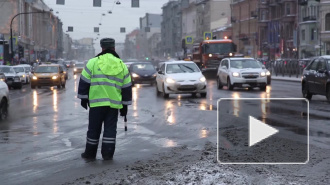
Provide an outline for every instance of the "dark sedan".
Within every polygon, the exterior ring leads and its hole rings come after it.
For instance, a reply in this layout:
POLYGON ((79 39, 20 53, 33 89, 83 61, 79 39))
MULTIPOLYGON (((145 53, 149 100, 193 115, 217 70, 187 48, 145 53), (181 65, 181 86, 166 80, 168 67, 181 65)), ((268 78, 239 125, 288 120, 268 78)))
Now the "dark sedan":
POLYGON ((147 62, 136 62, 132 64, 131 64, 129 68, 130 74, 132 78, 132 84, 148 84, 152 85, 154 84, 156 79, 156 75, 157 71, 156 70, 152 64, 147 62))
POLYGON ((311 100, 312 96, 315 95, 325 95, 330 104, 330 57, 328 56, 321 56, 311 61, 311 63, 304 69, 302 81, 302 91, 303 97, 309 100, 311 100))

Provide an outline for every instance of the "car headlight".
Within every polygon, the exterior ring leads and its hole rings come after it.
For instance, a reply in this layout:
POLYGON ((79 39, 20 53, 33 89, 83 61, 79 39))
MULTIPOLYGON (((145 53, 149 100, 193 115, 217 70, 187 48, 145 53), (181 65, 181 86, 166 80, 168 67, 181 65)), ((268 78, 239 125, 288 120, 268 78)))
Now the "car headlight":
POLYGON ((260 75, 261 76, 263 77, 267 75, 266 74, 265 72, 261 72, 260 75))
POLYGON ((55 80, 59 77, 57 76, 53 76, 52 79, 55 80))
POLYGON ((153 74, 153 77, 156 77, 157 75, 157 73, 153 74))
POLYGON ((74 71, 77 71, 76 67, 75 69, 74 67, 74 71))
POLYGON ((132 73, 132 77, 135 78, 139 77, 140 76, 135 73, 132 73))
POLYGON ((166 78, 166 82, 169 83, 175 83, 175 80, 174 80, 170 78, 166 78))
POLYGON ((37 80, 37 77, 35 76, 32 77, 33 80, 37 80))
POLYGON ((239 77, 241 75, 237 72, 233 72, 232 75, 234 77, 239 77))
POLYGON ((22 75, 23 79, 25 76, 26 75, 22 75))
POLYGON ((212 57, 214 55, 210 54, 209 53, 209 57, 212 57))
POLYGON ((205 82, 206 80, 206 78, 204 76, 200 78, 200 80, 201 82, 205 82))
POLYGON ((229 56, 233 56, 233 53, 229 53, 229 56))
POLYGON ((266 73, 267 76, 270 76, 271 74, 268 70, 266 73))

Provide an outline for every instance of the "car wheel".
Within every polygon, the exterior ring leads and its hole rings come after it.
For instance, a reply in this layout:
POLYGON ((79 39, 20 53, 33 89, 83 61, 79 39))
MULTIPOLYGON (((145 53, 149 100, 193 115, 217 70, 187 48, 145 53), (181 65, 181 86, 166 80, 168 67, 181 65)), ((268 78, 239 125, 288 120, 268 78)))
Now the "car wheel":
POLYGON ((29 81, 27 77, 26 78, 26 84, 29 84, 29 81))
POLYGON ((312 98, 312 94, 309 92, 309 88, 307 82, 303 83, 302 87, 302 91, 303 97, 309 100, 313 99, 312 98))
POLYGON ((262 91, 266 91, 266 85, 262 85, 264 86, 260 86, 260 90, 262 91))
POLYGON ((21 84, 17 86, 17 89, 22 89, 22 82, 21 84))
POLYGON ((169 93, 168 95, 165 91, 165 88, 163 84, 163 96, 165 99, 169 98, 169 93))
POLYGON ((42 86, 38 86, 39 90, 41 87, 42 86))
POLYGON ((233 90, 233 85, 231 85, 231 82, 229 77, 227 81, 227 86, 228 90, 233 90))
POLYGON ((63 85, 62 83, 62 87, 65 88, 66 84, 66 80, 63 85))
POLYGON ((3 120, 7 118, 8 114, 8 106, 7 101, 6 99, 2 99, 0 105, 0 119, 3 120))
POLYGON ((217 87, 218 89, 222 89, 223 87, 223 86, 221 82, 219 76, 217 79, 217 87))
POLYGON ((207 96, 207 93, 200 93, 201 97, 204 98, 207 96))
POLYGON ((60 89, 62 84, 61 81, 58 86, 57 84, 57 88, 60 89))

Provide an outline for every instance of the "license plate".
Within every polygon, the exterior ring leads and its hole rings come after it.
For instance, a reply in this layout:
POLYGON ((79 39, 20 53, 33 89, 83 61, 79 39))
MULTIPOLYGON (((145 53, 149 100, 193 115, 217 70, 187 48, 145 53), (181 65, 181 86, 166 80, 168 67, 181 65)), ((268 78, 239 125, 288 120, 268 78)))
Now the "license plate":
POLYGON ((254 80, 247 80, 248 83, 256 83, 258 81, 254 80))
POLYGON ((16 79, 15 79, 14 82, 20 82, 19 78, 18 80, 16 79))

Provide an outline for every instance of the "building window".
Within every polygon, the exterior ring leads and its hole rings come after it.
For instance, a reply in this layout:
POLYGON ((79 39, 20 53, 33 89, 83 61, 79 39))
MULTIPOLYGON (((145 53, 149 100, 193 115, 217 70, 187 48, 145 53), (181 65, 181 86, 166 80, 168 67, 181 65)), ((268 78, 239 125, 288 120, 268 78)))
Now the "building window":
POLYGON ((286 3, 286 15, 290 15, 291 11, 290 10, 291 6, 290 8, 290 3, 286 3))
POLYGON ((327 15, 326 13, 325 20, 325 29, 326 31, 330 31, 330 13, 328 13, 327 15))
POLYGON ((301 32, 302 40, 305 41, 305 30, 302 30, 301 32))
POLYGON ((314 33, 315 31, 313 27, 311 30, 311 40, 312 40, 316 39, 314 37, 314 33))

